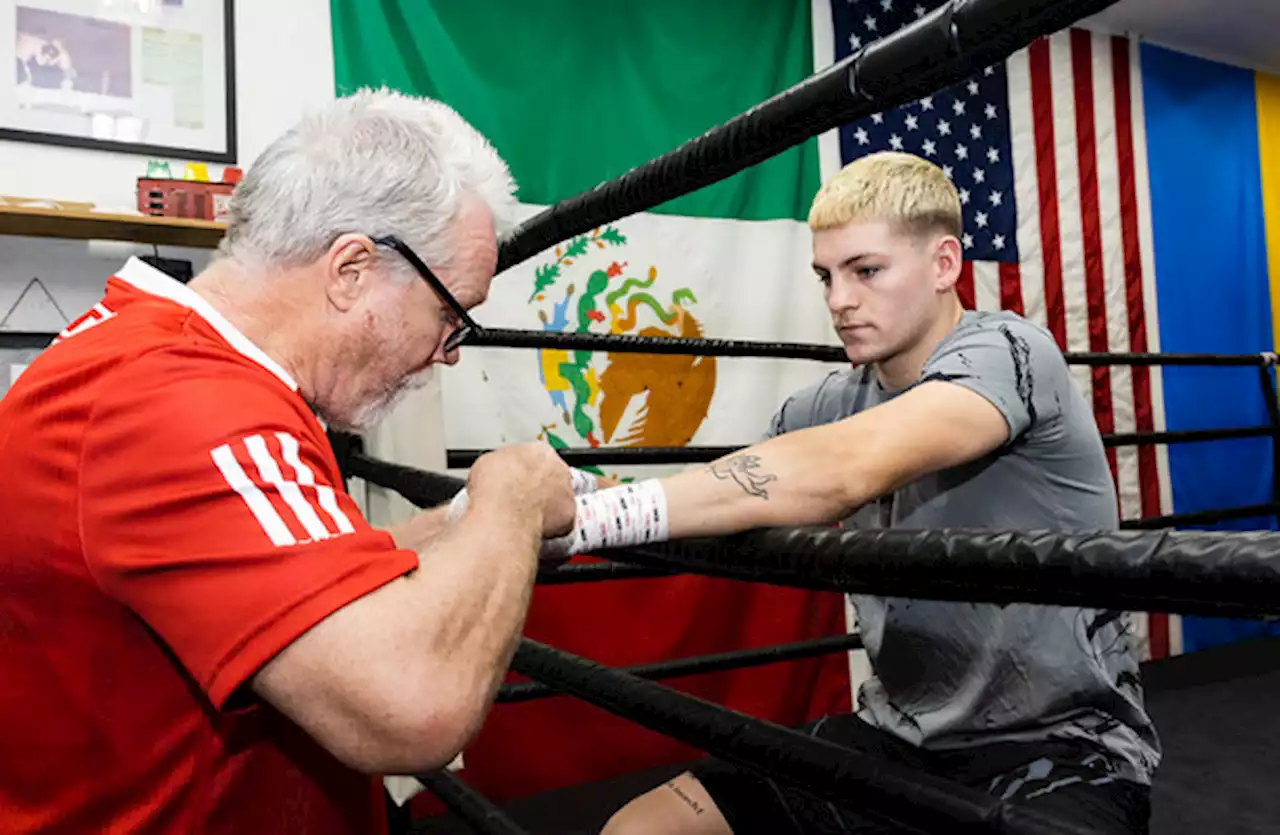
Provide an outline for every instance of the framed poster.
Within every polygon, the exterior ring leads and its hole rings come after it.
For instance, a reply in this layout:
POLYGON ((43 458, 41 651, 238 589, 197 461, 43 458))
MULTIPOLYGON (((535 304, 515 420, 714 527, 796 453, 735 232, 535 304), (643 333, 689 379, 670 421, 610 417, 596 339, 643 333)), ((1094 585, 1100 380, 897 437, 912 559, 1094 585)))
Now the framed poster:
POLYGON ((146 155, 226 163, 236 162, 233 0, 0 0, 0 66, 9 68, 0 72, 0 138, 146 155))

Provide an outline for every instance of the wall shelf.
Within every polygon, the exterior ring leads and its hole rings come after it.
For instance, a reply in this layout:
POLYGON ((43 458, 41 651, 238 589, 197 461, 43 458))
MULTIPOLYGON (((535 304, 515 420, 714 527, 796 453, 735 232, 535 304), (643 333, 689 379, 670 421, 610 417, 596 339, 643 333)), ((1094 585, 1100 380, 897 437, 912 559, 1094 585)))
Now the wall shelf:
POLYGON ((0 204, 0 235, 7 235, 85 240, 89 239, 127 241, 156 245, 179 246, 209 249, 216 248, 225 230, 225 224, 212 221, 127 214, 115 214, 81 210, 40 208, 0 204))

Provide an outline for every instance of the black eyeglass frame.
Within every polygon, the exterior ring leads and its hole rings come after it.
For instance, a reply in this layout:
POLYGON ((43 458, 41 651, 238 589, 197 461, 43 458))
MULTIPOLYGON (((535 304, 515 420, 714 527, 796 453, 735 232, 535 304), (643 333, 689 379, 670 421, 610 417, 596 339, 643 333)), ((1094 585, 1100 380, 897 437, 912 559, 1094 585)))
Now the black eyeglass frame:
POLYGON ((471 318, 466 310, 441 281, 410 247, 396 236, 391 235, 370 238, 375 245, 392 248, 414 267, 423 279, 458 318, 458 327, 445 341, 443 347, 444 354, 450 353, 469 341, 484 328, 471 318))

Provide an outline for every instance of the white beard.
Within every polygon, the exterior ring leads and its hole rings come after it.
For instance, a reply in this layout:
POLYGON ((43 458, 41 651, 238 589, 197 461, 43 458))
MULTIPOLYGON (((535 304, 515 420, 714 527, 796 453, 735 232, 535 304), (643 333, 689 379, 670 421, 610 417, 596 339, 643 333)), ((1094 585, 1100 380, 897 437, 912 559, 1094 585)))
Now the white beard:
POLYGON ((359 433, 368 431, 385 419, 400 403, 409 392, 423 388, 431 381, 432 368, 428 368, 404 378, 395 386, 386 390, 376 397, 361 406, 349 420, 340 422, 349 424, 347 431, 359 433))

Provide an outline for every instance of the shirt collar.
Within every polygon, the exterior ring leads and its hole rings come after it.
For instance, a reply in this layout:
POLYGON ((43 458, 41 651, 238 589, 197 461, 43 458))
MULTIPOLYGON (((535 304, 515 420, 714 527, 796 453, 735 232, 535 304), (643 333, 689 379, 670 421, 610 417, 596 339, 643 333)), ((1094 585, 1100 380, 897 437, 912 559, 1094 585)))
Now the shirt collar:
POLYGON ((146 293, 169 300, 193 311, 208 323, 227 343, 241 354, 257 363, 279 378, 293 391, 298 391, 298 386, 293 377, 233 325, 202 297, 185 285, 136 257, 132 257, 116 274, 117 278, 146 293))

